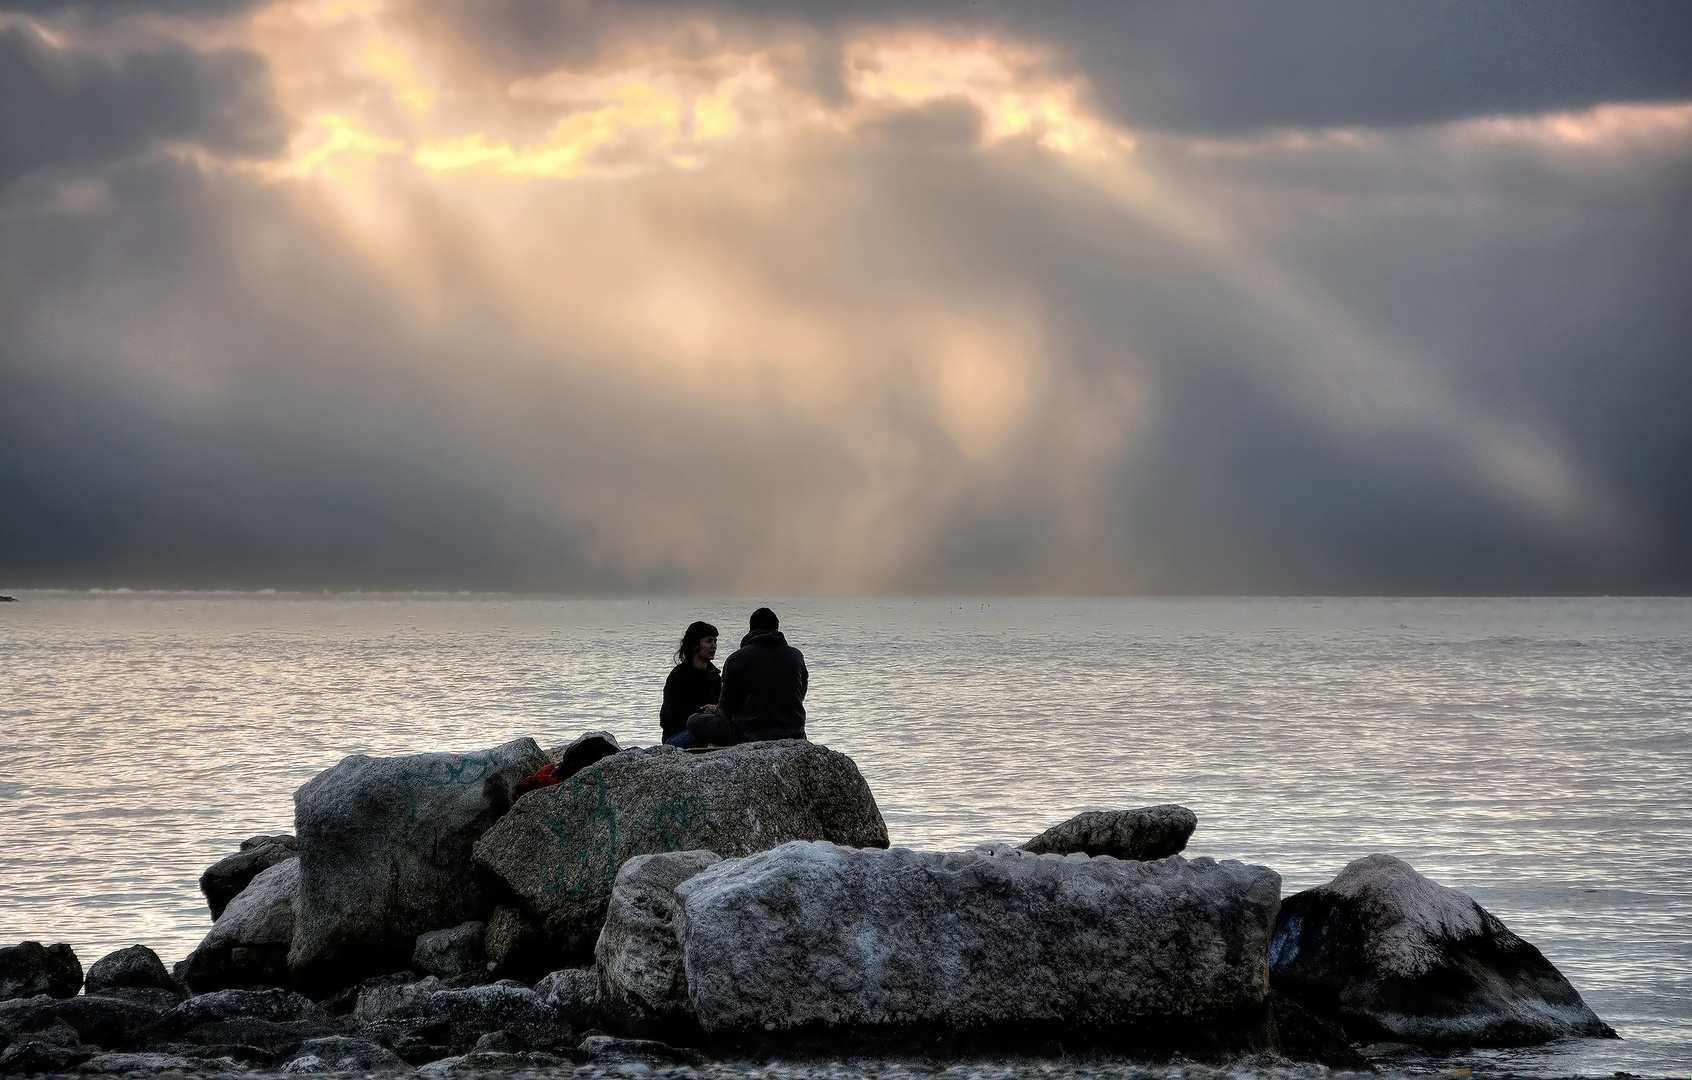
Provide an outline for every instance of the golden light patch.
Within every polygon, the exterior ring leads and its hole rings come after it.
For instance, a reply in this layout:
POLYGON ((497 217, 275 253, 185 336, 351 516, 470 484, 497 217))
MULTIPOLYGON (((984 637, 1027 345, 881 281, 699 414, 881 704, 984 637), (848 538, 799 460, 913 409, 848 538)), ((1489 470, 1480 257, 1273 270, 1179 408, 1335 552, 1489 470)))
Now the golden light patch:
POLYGON ((1464 122, 1458 126, 1461 133, 1492 139, 1505 139, 1598 149, 1609 149, 1625 144, 1638 145, 1669 141, 1683 142, 1692 137, 1692 103, 1656 104, 1602 104, 1587 110, 1526 117, 1490 117, 1464 122))
POLYGON ((599 108, 574 113, 559 120, 541 143, 523 148, 489 140, 483 133, 426 142, 413 153, 413 161, 428 171, 443 172, 482 168, 503 175, 532 178, 571 178, 594 172, 609 174, 624 173, 679 139, 682 106, 675 97, 640 82, 627 82, 614 89, 614 101, 599 108), (616 149, 634 159, 620 161, 603 153, 616 149))
POLYGON ((363 71, 386 84, 391 90, 395 100, 412 112, 420 114, 428 111, 434 103, 435 94, 423 80, 408 55, 386 40, 378 38, 369 42, 364 50, 361 65, 363 71))
POLYGON ((1032 402, 1038 364, 1031 328, 1022 324, 998 325, 975 319, 960 320, 943 328, 932 345, 934 395, 937 419, 961 454, 973 462, 985 461, 1000 451, 1025 417, 1032 402))
POLYGON ((338 114, 319 113, 306 122, 304 140, 309 147, 293 156, 284 172, 294 176, 325 175, 359 187, 367 183, 370 171, 378 157, 403 153, 405 147, 401 141, 380 136, 361 129, 354 120, 338 114))

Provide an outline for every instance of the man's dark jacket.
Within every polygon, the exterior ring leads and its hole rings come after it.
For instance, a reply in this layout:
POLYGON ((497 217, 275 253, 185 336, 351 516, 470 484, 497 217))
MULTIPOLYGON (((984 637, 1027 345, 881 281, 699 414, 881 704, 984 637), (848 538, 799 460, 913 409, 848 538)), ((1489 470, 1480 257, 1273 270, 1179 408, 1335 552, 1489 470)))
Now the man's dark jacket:
POLYGON ((696 716, 689 722, 689 730, 717 745, 779 739, 804 738, 805 713, 803 700, 808 688, 808 672, 801 651, 788 645, 781 631, 756 631, 745 636, 741 647, 725 660, 722 671, 722 691, 716 716, 696 716))

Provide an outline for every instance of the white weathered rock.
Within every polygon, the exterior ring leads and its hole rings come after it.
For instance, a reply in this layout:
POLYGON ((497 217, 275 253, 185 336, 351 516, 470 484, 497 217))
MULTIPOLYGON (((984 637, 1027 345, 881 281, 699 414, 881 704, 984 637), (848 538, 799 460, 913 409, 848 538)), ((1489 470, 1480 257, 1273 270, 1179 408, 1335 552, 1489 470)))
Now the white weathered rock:
POLYGON ((1352 862, 1330 884, 1296 894, 1283 903, 1270 954, 1275 988, 1317 1014, 1338 1020, 1352 1040, 1412 1042, 1433 1045, 1525 1045, 1570 1035, 1614 1037, 1557 969, 1539 952, 1463 892, 1434 883, 1397 858, 1378 853, 1352 862))
POLYGON ((302 786, 295 795, 300 884, 289 967, 296 983, 320 989, 349 985, 364 977, 405 967, 418 934, 471 920, 486 920, 496 899, 471 862, 472 846, 510 807, 517 782, 549 761, 532 739, 523 738, 474 754, 434 753, 392 758, 349 757, 302 786))
POLYGON ((709 850, 637 856, 624 863, 617 876, 595 952, 604 1010, 636 1031, 671 1022, 691 1013, 675 921, 678 902, 675 889, 683 882, 723 859, 709 850))
POLYGON ((1138 1033, 1154 1040, 1180 1042, 1182 1031, 1264 1022, 1268 990, 1266 954, 1278 902, 1280 877, 1268 868, 1206 859, 1144 862, 1034 855, 1012 849, 955 853, 854 850, 818 842, 801 842, 709 867, 679 884, 676 923, 690 1003, 707 1032, 840 1028, 991 1029, 1005 1024, 1138 1033))
POLYGON ((529 909, 542 919, 546 934, 565 956, 584 955, 594 947, 618 868, 632 856, 704 848, 732 858, 797 839, 823 839, 854 847, 886 847, 886 828, 868 786, 850 758, 814 743, 795 740, 746 744, 705 754, 689 754, 668 745, 618 753, 597 762, 560 784, 528 794, 476 844, 476 860, 504 880, 529 909))

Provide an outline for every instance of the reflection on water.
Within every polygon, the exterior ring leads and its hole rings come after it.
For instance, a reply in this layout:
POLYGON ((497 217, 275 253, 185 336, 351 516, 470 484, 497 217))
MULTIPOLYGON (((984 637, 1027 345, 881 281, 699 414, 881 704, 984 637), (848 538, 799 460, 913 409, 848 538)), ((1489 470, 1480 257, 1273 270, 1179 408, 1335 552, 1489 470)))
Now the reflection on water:
MULTIPOLYGON (((875 792, 896 843, 931 848, 1027 838, 1078 810, 1181 801, 1200 815, 1189 853, 1245 859, 1280 870, 1289 892, 1328 880, 1352 857, 1391 851, 1441 882, 1463 888, 1543 950, 1626 1039, 1469 1055, 1460 1063, 1531 1073, 1684 1075, 1692 1071, 1692 601, 1682 600, 801 600, 775 606, 812 669, 811 736, 855 757, 875 792)), ((210 925, 195 883, 202 869, 254 833, 291 830, 293 789, 346 754, 480 748, 526 733, 547 745, 602 727, 631 743, 655 742, 659 691, 680 629, 697 616, 740 628, 750 602, 440 597, 31 593, 0 614, 0 940, 70 940, 86 963, 111 949, 143 941, 172 961, 187 953, 210 925)))

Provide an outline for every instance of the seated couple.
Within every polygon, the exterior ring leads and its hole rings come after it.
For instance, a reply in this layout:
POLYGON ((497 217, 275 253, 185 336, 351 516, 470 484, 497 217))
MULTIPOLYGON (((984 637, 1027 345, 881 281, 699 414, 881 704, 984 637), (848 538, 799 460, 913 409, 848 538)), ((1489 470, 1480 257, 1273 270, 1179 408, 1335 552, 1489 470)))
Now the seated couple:
POLYGON ((687 629, 677 654, 678 663, 666 680, 660 717, 664 743, 684 748, 805 737, 803 700, 808 688, 808 672, 801 651, 788 645, 773 611, 761 607, 751 614, 750 631, 719 671, 712 662, 717 648, 717 628, 706 622, 693 622, 687 629))

